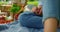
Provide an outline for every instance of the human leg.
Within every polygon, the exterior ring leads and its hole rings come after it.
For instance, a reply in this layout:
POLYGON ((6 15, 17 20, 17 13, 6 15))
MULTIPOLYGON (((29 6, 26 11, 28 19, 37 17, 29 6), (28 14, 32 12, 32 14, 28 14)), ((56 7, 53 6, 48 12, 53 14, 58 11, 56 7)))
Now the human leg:
POLYGON ((45 0, 43 4, 43 15, 44 27, 44 32, 56 32, 58 22, 59 16, 59 12, 58 14, 59 8, 58 9, 59 5, 58 7, 59 0, 45 0))

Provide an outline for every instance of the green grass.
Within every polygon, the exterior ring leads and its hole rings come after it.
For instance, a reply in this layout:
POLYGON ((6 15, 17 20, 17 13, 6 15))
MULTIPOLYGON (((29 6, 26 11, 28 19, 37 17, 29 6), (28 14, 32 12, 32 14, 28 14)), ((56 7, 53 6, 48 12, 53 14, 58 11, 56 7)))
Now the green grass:
POLYGON ((28 4, 32 4, 37 6, 38 5, 38 1, 30 1, 26 3, 28 4))
POLYGON ((0 5, 4 3, 0 2, 0 5))
POLYGON ((9 3, 7 2, 0 2, 0 5, 9 3))

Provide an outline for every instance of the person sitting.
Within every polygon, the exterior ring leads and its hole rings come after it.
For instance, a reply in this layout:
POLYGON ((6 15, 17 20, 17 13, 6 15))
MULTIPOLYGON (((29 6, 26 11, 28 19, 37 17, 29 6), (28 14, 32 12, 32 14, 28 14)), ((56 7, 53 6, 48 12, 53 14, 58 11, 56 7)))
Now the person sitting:
POLYGON ((19 15, 18 19, 21 25, 25 27, 34 28, 40 28, 38 29, 43 28, 42 20, 42 16, 40 16, 40 12, 38 11, 38 7, 35 6, 30 4, 31 5, 27 5, 25 8, 24 12, 19 15))

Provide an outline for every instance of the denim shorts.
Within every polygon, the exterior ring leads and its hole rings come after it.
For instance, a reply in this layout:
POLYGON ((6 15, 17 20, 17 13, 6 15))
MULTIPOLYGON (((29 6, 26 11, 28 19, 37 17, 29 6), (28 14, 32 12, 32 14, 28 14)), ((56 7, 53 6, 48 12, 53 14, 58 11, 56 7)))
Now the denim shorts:
MULTIPOLYGON (((43 12, 43 21, 44 21, 49 18, 55 18, 59 20, 60 21, 60 11, 59 7, 60 9, 59 0, 45 0, 43 4, 43 10, 42 8, 43 12)), ((60 23, 60 22, 59 22, 59 23, 60 23)))

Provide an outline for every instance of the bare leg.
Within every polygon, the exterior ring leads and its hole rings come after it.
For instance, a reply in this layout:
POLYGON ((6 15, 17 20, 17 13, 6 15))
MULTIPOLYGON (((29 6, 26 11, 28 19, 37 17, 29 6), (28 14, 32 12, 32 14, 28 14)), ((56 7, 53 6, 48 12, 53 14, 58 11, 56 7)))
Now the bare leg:
POLYGON ((46 20, 44 24, 44 32, 56 32, 57 26, 57 20, 53 18, 50 18, 46 20))
POLYGON ((43 21, 45 21, 44 24, 44 32, 56 32, 57 28, 57 23, 58 25, 57 21, 58 22, 55 18, 57 18, 59 21, 59 10, 60 12, 59 7, 59 2, 60 0, 43 0, 44 4, 43 5, 43 21), (46 20, 44 19, 49 18, 46 20), (50 19, 50 17, 51 17, 51 18, 50 19))

